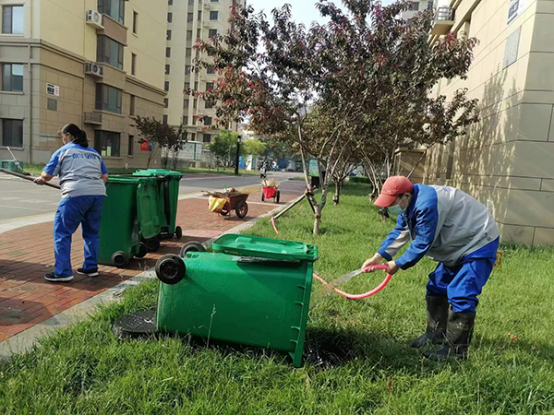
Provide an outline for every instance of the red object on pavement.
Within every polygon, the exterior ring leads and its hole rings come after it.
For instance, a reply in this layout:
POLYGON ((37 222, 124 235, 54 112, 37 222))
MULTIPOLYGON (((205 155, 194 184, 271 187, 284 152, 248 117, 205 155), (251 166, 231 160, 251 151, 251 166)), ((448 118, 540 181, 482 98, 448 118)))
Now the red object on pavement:
POLYGON ((276 193, 277 189, 276 187, 263 187, 263 191, 265 199, 269 199, 274 198, 276 193))
POLYGON ((147 141, 145 141, 141 143, 141 148, 140 146, 141 151, 148 151, 149 149, 149 142, 147 141))

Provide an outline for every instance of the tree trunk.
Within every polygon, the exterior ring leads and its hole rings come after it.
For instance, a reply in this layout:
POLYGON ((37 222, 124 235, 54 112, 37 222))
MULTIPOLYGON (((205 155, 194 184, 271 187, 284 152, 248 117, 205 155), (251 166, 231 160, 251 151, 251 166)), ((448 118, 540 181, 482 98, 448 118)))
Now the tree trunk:
POLYGON ((321 212, 320 207, 316 205, 315 208, 315 212, 314 216, 315 218, 314 222, 313 235, 315 236, 319 235, 321 220, 321 212))

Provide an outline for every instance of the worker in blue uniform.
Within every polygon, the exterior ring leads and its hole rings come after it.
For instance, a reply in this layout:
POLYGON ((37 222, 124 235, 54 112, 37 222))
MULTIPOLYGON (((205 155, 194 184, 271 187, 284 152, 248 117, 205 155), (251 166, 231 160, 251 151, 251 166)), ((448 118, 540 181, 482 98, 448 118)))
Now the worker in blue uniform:
POLYGON ((481 203, 459 189, 443 186, 413 185, 406 177, 396 176, 386 180, 380 195, 374 204, 380 207, 387 207, 391 214, 398 215, 396 224, 375 255, 364 263, 363 268, 386 261, 389 273, 394 274, 400 269, 405 270, 415 265, 426 255, 439 263, 436 268, 429 276, 426 298, 427 312, 427 328, 424 334, 410 344, 417 349, 431 343, 442 345, 438 350, 426 355, 430 358, 438 360, 451 356, 466 359, 473 330, 479 296, 492 271, 496 258, 499 241, 499 230, 493 217, 481 203), (394 262, 393 257, 410 240, 410 247, 394 262))
POLYGON ((106 191, 105 184, 108 178, 108 171, 99 153, 89 147, 86 133, 74 124, 68 124, 61 129, 59 133, 64 145, 55 152, 41 175, 34 182, 41 186, 58 175, 62 192, 62 197, 55 216, 54 227, 55 267, 54 272, 46 274, 44 278, 51 282, 69 282, 74 278, 71 263, 71 246, 72 236, 81 224, 85 257, 83 266, 77 270, 78 274, 94 277, 98 276, 98 265, 99 235, 101 217, 106 191))

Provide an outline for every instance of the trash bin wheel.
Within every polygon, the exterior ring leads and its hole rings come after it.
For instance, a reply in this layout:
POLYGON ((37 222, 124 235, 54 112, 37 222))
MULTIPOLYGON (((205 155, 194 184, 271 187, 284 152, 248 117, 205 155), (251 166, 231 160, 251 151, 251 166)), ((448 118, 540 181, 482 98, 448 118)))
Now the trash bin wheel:
POLYGON ((246 217, 246 216, 248 212, 248 206, 246 202, 242 201, 241 201, 237 203, 236 208, 236 213, 237 217, 242 218, 246 217))
POLYGON ((263 191, 262 189, 261 200, 263 203, 265 200, 265 196, 263 192, 263 191))
POLYGON ((183 234, 183 232, 182 227, 178 226, 175 229, 175 238, 180 239, 182 238, 183 234))
POLYGON ((278 204, 280 201, 280 191, 277 191, 276 193, 275 202, 278 204))
POLYGON ((116 267, 121 268, 125 267, 128 263, 128 260, 124 252, 120 251, 116 251, 112 256, 112 262, 116 267))
POLYGON ((142 258, 146 256, 148 252, 148 248, 146 244, 142 242, 141 242, 139 246, 139 249, 137 254, 136 255, 137 258, 142 258))
POLYGON ((155 268, 156 276, 157 274, 158 279, 164 283, 171 285, 175 284, 181 281, 184 277, 186 273, 186 266, 183 260, 179 256, 173 255, 165 255, 157 261, 155 268))
POLYGON ((159 250, 160 246, 160 240, 156 237, 153 238, 145 240, 145 243, 149 252, 155 252, 159 250))
POLYGON ((192 241, 186 244, 181 248, 180 255, 181 258, 185 258, 188 252, 205 252, 206 250, 204 246, 201 243, 192 241))

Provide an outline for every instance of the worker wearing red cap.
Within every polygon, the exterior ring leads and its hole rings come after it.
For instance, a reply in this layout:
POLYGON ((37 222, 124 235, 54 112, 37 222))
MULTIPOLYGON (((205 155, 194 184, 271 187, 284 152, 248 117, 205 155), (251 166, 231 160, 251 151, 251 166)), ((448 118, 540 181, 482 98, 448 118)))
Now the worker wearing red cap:
POLYGON ((499 230, 493 217, 481 203, 459 189, 443 186, 414 185, 404 176, 393 176, 386 181, 378 198, 374 204, 379 207, 386 207, 391 214, 398 215, 396 227, 391 231, 376 254, 365 262, 363 267, 387 261, 389 273, 394 274, 400 269, 405 270, 415 265, 426 255, 439 263, 436 268, 429 276, 426 298, 427 312, 427 328, 424 334, 410 344, 416 349, 432 343, 443 346, 426 356, 438 360, 451 356, 466 358, 473 330, 478 298, 493 269, 499 242, 499 230), (393 262, 393 258, 407 242, 411 241, 409 248, 393 262))

